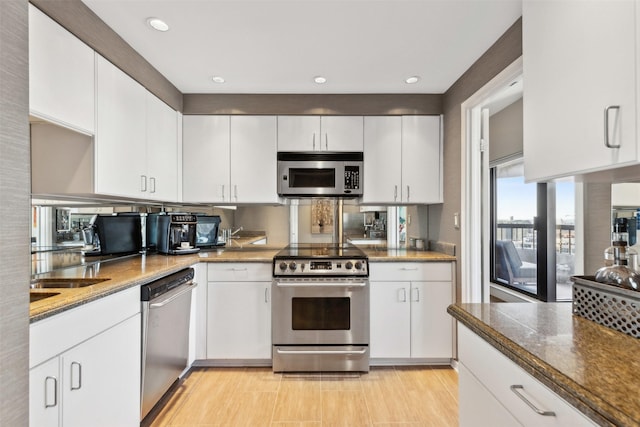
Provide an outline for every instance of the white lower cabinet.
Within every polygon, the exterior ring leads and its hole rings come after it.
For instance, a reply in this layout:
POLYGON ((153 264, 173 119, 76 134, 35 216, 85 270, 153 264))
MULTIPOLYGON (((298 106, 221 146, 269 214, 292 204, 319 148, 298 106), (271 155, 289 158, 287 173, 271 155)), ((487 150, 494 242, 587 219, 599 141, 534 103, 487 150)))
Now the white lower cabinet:
POLYGON ((206 353, 207 359, 221 361, 234 359, 238 362, 249 360, 271 360, 271 302, 270 298, 271 284, 271 263, 214 263, 208 265, 207 308, 207 338, 206 353))
POLYGON ((30 324, 30 382, 29 401, 30 425, 36 427, 61 426, 65 427, 82 426, 138 426, 140 421, 140 346, 141 328, 139 288, 132 288, 30 324))
POLYGON ((459 322, 458 327, 459 368, 459 418, 461 427, 484 426, 519 426, 595 426, 596 424, 485 341, 459 322))
POLYGON ((438 363, 448 363, 453 355, 453 324, 446 310, 453 300, 453 264, 448 262, 444 263, 392 263, 370 263, 370 350, 372 359, 408 359, 438 363))

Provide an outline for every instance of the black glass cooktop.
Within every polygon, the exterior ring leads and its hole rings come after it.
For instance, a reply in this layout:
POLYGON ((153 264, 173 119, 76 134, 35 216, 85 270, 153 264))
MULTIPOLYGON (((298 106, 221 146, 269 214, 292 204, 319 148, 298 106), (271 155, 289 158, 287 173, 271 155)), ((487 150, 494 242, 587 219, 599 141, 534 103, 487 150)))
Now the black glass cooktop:
POLYGON ((298 243, 289 245, 276 254, 275 258, 361 258, 366 258, 365 253, 355 245, 347 243, 343 244, 321 243, 298 243))

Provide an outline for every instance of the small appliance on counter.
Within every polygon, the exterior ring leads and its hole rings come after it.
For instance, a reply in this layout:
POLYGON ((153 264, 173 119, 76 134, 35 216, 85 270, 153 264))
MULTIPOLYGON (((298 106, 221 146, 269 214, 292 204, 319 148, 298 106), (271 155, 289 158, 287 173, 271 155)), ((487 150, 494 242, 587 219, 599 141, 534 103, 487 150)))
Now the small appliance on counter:
POLYGON ((83 230, 83 236, 87 248, 94 248, 83 252, 85 256, 100 255, 111 255, 116 254, 120 255, 137 253, 142 250, 142 236, 141 217, 139 213, 121 213, 114 215, 96 215, 91 225, 83 230))
POLYGON ((200 251, 200 247, 196 247, 196 239, 197 217, 196 215, 184 213, 169 213, 165 214, 150 214, 147 218, 146 233, 148 250, 156 250, 160 253, 173 255, 194 253, 200 251))
POLYGON ((210 248, 223 245, 225 243, 218 243, 218 237, 219 227, 221 220, 220 216, 214 215, 209 215, 197 214, 196 239, 196 247, 203 248, 210 248))

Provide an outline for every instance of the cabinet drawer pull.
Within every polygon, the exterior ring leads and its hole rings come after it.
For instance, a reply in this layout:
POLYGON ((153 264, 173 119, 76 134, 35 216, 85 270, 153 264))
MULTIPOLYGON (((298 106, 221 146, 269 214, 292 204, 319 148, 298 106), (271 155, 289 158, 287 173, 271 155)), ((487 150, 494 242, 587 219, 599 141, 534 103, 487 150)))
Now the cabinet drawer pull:
POLYGON ((416 267, 403 267, 399 269, 402 271, 416 271, 419 269, 416 267))
POLYGON ((229 268, 228 271, 236 272, 240 272, 247 271, 249 270, 246 268, 229 268))
MULTIPOLYGON (((604 122, 604 127, 605 137, 604 135, 605 146, 608 148, 620 148, 620 144, 614 145, 610 143, 609 132, 609 118, 611 110, 616 110, 617 114, 616 115, 616 121, 617 123, 617 118, 620 110, 620 106, 616 105, 612 105, 605 108, 604 118, 605 124, 604 122)), ((614 127, 614 135, 615 133, 615 125, 614 127)))
POLYGON ((80 363, 75 361, 70 364, 71 370, 70 374, 71 382, 70 390, 80 390, 82 386, 82 367, 80 363), (77 374, 78 372, 77 379, 77 385, 78 386, 74 385, 74 366, 77 366, 77 374))
POLYGON ((555 412, 551 411, 545 411, 538 408, 524 396, 524 395, 520 390, 524 389, 523 385, 511 385, 510 388, 513 393, 514 393, 525 403, 534 411, 538 414, 542 416, 556 416, 555 412))
POLYGON ((47 376, 44 383, 45 389, 45 400, 44 398, 45 404, 45 409, 57 406, 57 399, 58 395, 57 386, 57 378, 52 376, 47 376), (48 389, 48 385, 49 381, 53 381, 53 403, 51 404, 48 403, 48 395, 49 397, 48 389))

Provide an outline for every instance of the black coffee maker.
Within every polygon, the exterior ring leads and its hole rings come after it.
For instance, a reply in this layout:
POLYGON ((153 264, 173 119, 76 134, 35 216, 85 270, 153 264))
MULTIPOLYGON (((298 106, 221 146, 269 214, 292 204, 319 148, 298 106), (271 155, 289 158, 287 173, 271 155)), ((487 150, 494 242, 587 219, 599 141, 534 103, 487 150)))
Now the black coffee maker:
POLYGON ((200 251, 200 248, 196 247, 196 232, 197 218, 195 215, 182 213, 169 213, 165 214, 150 214, 147 218, 147 222, 146 227, 147 249, 151 251, 155 250, 160 253, 173 255, 194 253, 200 251))

